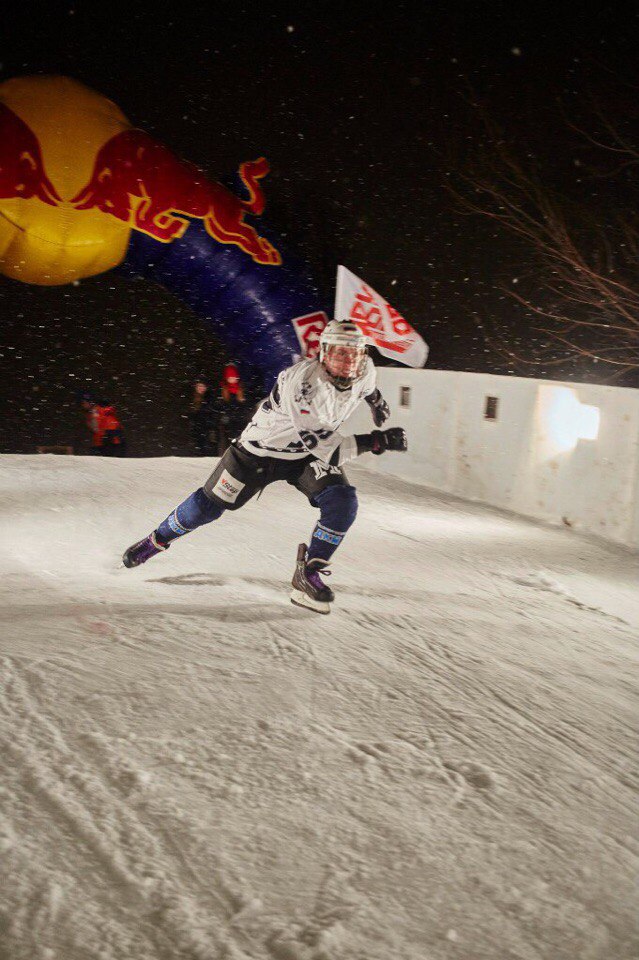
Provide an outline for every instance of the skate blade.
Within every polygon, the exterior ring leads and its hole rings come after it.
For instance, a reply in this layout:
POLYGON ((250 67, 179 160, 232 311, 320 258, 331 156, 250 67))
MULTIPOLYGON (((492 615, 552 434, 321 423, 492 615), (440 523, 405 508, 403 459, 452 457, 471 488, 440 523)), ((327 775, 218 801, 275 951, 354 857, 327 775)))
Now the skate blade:
POLYGON ((301 591, 293 590, 290 595, 290 599, 293 604, 309 609, 322 614, 330 614, 330 604, 325 601, 315 600, 301 591))

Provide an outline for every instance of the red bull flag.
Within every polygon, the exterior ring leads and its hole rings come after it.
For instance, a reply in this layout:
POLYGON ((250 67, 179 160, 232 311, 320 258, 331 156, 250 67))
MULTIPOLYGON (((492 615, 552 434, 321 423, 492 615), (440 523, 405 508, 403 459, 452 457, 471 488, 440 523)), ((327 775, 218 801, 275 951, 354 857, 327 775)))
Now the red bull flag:
POLYGON ((419 368, 425 365, 428 354, 428 345, 412 326, 379 294, 346 268, 339 264, 337 274, 335 311, 334 318, 354 321, 365 335, 369 344, 373 346, 384 356, 411 367, 419 368))

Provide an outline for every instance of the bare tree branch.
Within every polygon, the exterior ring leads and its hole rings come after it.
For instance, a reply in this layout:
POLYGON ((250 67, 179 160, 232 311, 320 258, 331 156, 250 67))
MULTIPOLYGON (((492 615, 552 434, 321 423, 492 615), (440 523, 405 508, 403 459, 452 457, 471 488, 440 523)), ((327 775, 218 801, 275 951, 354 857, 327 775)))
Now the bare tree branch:
MULTIPOLYGON (((610 179, 613 209, 579 206, 550 188, 537 167, 528 159, 524 165, 508 147, 504 135, 473 96, 472 105, 481 118, 489 147, 479 160, 467 165, 447 187, 462 213, 489 219, 506 233, 519 238, 531 250, 535 264, 537 296, 502 287, 503 292, 538 321, 532 329, 566 352, 561 358, 551 357, 549 349, 539 351, 533 360, 512 349, 479 324, 490 348, 520 364, 557 364, 576 357, 607 366, 613 379, 628 371, 639 370, 639 277, 636 269, 639 250, 639 223, 635 204, 613 189, 615 180, 623 174, 625 188, 634 167, 639 166, 639 146, 623 134, 617 124, 597 103, 592 106, 594 129, 566 120, 568 128, 601 154, 608 167, 605 176, 610 179)), ((636 189, 639 202, 639 186, 631 181, 629 190, 636 189)))

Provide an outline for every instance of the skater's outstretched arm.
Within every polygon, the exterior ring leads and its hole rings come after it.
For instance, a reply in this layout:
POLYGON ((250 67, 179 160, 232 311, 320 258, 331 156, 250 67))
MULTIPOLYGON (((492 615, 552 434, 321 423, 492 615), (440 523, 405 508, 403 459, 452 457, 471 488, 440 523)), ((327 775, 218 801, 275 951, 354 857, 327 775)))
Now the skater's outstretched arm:
POLYGON ((357 445, 358 455, 368 452, 378 455, 388 451, 403 452, 407 451, 407 436, 405 430, 400 427, 394 427, 383 431, 379 430, 372 431, 370 434, 356 435, 355 438, 357 445))

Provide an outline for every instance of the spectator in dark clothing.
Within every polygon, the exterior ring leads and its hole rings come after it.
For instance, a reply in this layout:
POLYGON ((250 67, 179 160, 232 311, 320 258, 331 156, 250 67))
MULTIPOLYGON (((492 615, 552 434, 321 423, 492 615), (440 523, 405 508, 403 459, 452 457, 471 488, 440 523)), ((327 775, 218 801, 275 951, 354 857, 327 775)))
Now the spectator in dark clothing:
POLYGON ((86 392, 79 395, 79 401, 84 413, 86 425, 91 434, 91 453, 95 455, 118 457, 126 457, 126 440, 123 427, 119 420, 114 406, 107 401, 94 398, 92 394, 86 392))
POLYGON ((198 375, 194 380, 189 415, 192 438, 199 456, 216 456, 217 452, 219 405, 210 379, 203 375, 198 375))

